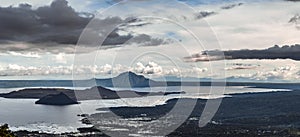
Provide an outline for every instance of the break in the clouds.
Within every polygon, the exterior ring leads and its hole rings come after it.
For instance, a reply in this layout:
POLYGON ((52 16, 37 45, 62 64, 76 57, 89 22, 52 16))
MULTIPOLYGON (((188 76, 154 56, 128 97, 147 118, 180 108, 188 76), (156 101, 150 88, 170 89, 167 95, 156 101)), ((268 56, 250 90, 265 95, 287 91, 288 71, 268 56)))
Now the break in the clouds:
POLYGON ((300 45, 298 44, 297 44, 289 46, 287 45, 281 47, 277 45, 274 46, 266 49, 258 50, 252 50, 246 49, 238 50, 218 51, 220 50, 203 51, 202 53, 198 53, 191 56, 185 57, 184 56, 184 61, 189 62, 210 61, 228 59, 285 59, 300 60, 300 45))
MULTIPOLYGON (((90 25, 93 27, 88 29, 93 30, 95 39, 100 35, 106 36, 100 33, 106 33, 104 28, 109 28, 124 23, 133 22, 137 22, 138 20, 131 18, 122 19, 121 17, 108 17, 100 19, 99 18, 95 19, 93 14, 82 12, 76 12, 73 8, 69 6, 67 0, 55 0, 48 6, 39 7, 34 10, 30 4, 21 4, 17 7, 0 7, 0 31, 1 29, 0 38, 0 43, 3 45, 12 45, 11 46, 1 50, 19 51, 34 50, 45 50, 53 48, 61 48, 71 46, 76 44, 80 35, 89 22, 94 18, 94 25, 90 25), (24 43, 27 45, 20 48, 13 46, 17 43, 24 43)), ((115 28, 106 38, 102 45, 120 45, 126 43, 135 43, 144 45, 159 45, 167 42, 158 38, 152 38, 151 36, 144 34, 119 34, 119 29, 115 28)), ((85 45, 89 45, 94 41, 85 41, 85 45)))

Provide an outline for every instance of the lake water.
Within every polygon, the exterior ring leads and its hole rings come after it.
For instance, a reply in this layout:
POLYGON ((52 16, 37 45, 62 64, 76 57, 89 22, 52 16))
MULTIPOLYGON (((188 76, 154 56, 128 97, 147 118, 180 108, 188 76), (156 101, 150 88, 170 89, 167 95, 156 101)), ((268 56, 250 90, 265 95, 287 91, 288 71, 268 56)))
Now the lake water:
MULTIPOLYGON (((174 98, 204 98, 202 99, 225 97, 219 94, 213 95, 214 91, 220 91, 223 93, 238 93, 261 92, 286 91, 290 90, 278 89, 248 88, 249 87, 235 86, 231 87, 226 87, 226 90, 223 92, 224 87, 219 87, 211 89, 211 87, 169 87, 135 88, 131 90, 143 92, 154 91, 164 91, 168 92, 173 91, 185 91, 187 94, 179 95, 157 96, 152 96, 136 98, 129 98, 110 100, 95 100, 83 101, 79 104, 75 105, 63 106, 57 106, 39 105, 35 104, 36 99, 10 99, 0 98, 0 106, 1 110, 0 115, 0 123, 8 123, 13 131, 17 130, 40 131, 50 133, 75 132, 78 127, 87 127, 80 122, 81 117, 78 117, 77 114, 90 114, 100 112, 95 110, 98 108, 116 107, 123 106, 152 106, 164 104, 168 100, 174 98)), ((6 93, 11 91, 23 89, 24 88, 4 88, 0 89, 0 93, 6 93)), ((119 88, 117 88, 111 88, 117 90, 123 90, 119 88)), ((63 87, 66 88, 72 89, 72 87, 63 87)))

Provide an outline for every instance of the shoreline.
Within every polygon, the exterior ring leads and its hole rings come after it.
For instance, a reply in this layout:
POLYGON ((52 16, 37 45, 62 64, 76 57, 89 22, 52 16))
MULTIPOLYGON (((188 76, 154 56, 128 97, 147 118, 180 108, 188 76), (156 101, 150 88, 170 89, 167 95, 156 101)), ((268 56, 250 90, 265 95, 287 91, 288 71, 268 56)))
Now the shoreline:
MULTIPOLYGON (((296 136, 300 135, 300 110, 296 108, 300 105, 300 91, 295 90, 288 92, 284 91, 261 93, 231 94, 232 98, 224 98, 218 111, 210 123, 202 128, 198 128, 198 119, 201 113, 205 99, 183 99, 186 101, 197 101, 196 108, 185 122, 178 128, 167 136, 173 137, 182 136, 205 136, 209 137, 216 136, 224 137, 229 135, 234 136, 276 136, 296 136)), ((109 108, 110 110, 124 119, 133 118, 148 118, 148 122, 154 120, 170 110, 177 100, 178 99, 172 99, 167 101, 167 103, 163 105, 159 105, 155 107, 115 107, 109 108), (161 110, 160 113, 152 113, 155 112, 159 112, 156 110, 161 110), (141 112, 146 115, 141 116, 141 112)), ((78 128, 79 132, 77 133, 66 133, 58 135, 56 134, 47 134, 50 136, 57 136, 81 134, 84 136, 88 136, 90 134, 96 134, 99 136, 105 136, 102 131, 95 128, 78 128)), ((91 124, 97 121, 97 116, 99 113, 89 115, 85 115, 81 118, 91 120, 88 122, 83 120, 82 123, 91 124)), ((43 133, 26 132, 29 134, 36 134, 42 135, 43 133)), ((26 133, 24 131, 17 131, 16 134, 26 133)))

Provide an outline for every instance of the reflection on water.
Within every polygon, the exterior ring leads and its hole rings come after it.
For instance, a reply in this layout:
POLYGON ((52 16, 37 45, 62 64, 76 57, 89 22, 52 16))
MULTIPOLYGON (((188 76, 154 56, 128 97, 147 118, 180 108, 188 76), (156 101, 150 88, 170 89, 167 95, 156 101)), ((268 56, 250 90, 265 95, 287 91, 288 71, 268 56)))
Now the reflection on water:
MULTIPOLYGON (((150 88, 135 88, 131 90, 143 92, 154 91, 170 92, 179 91, 185 91, 186 93, 182 95, 153 96, 137 98, 132 98, 109 100, 95 100, 83 101, 79 104, 66 106, 59 106, 37 105, 35 103, 36 99, 10 99, 0 98, 0 106, 1 110, 0 115, 0 123, 8 123, 11 127, 12 130, 18 130, 22 129, 34 131, 41 131, 51 133, 71 132, 76 130, 78 127, 82 127, 87 126, 80 123, 81 118, 76 115, 79 114, 91 114, 96 113, 96 109, 99 108, 115 107, 124 106, 152 106, 164 104, 168 100, 174 98, 212 98, 225 97, 223 96, 215 96, 213 91, 212 92, 210 87, 154 87, 150 88)), ((253 88, 239 87, 226 87, 225 94, 232 93, 264 92, 279 91, 285 91, 281 89, 269 89, 253 88)), ((0 89, 0 91, 8 91, 13 89, 0 89)), ((213 88, 213 90, 223 90, 221 89, 225 87, 219 87, 220 89, 213 88)), ((114 89, 117 90, 124 90, 122 89, 114 89)))
POLYGON ((37 131, 60 132, 65 132, 76 131, 76 127, 84 126, 79 122, 80 118, 76 116, 81 113, 80 107, 78 105, 64 106, 58 106, 36 105, 35 102, 37 100, 29 99, 8 99, 0 98, 0 106, 1 110, 0 117, 0 123, 7 123, 11 126, 13 130, 22 129, 28 129, 37 131), (54 129, 46 129, 51 127, 54 129))

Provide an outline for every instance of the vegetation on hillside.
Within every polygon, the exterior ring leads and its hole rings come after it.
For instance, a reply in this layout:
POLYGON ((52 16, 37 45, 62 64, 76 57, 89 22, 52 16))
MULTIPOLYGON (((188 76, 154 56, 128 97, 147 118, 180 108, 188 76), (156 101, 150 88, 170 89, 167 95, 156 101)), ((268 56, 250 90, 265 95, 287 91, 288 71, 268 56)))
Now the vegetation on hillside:
POLYGON ((9 130, 8 124, 3 124, 5 125, 0 126, 0 137, 15 137, 13 133, 9 130))

